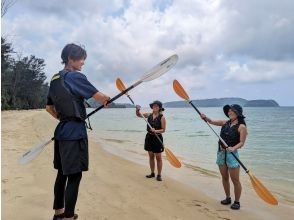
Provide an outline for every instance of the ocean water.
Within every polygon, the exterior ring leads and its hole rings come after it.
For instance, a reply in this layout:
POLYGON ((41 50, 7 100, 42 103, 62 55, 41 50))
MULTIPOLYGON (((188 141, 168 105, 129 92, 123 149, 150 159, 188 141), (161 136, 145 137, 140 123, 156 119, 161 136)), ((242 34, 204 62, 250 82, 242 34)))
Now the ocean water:
MULTIPOLYGON (((253 172, 268 188, 282 199, 294 204, 294 107, 281 107, 279 108, 245 108, 244 113, 246 120, 248 132, 247 140, 245 145, 239 152, 241 160, 247 168, 253 172)), ((217 137, 201 119, 195 110, 191 108, 168 108, 164 112, 167 122, 167 129, 164 135, 164 142, 183 163, 188 167, 197 167, 198 171, 208 174, 218 174, 218 168, 215 163, 217 148, 217 137)), ((97 113, 91 117, 91 124, 94 130, 91 132, 94 137, 106 146, 110 145, 119 150, 132 152, 136 154, 140 154, 144 153, 144 140, 146 132, 146 125, 143 119, 136 117, 134 109, 104 109, 97 113)), ((201 112, 205 113, 208 117, 216 119, 226 119, 221 108, 198 108, 201 112)), ((219 133, 221 127, 212 126, 219 133)), ((150 112, 150 109, 146 108, 141 112, 150 112)))

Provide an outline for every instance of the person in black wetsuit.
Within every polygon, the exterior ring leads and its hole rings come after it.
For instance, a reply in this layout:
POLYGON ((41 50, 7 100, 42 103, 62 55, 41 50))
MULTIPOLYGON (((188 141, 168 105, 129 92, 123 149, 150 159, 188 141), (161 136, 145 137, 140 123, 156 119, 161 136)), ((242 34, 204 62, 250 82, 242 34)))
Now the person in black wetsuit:
POLYGON ((157 168, 158 174, 156 178, 158 181, 162 181, 161 173, 162 169, 162 158, 161 154, 164 150, 162 133, 164 133, 166 128, 166 120, 162 113, 164 110, 160 101, 154 101, 154 102, 150 104, 150 108, 153 110, 152 113, 140 113, 140 106, 136 106, 136 114, 138 117, 142 117, 142 115, 147 119, 149 123, 152 127, 152 130, 147 124, 147 133, 145 139, 145 143, 144 148, 147 152, 148 150, 149 158, 149 162, 151 171, 151 175, 146 175, 147 178, 151 178, 155 177, 155 159, 156 157, 157 164, 157 168), (158 140, 154 133, 156 133, 158 136, 162 141, 162 143, 158 140))
POLYGON ((222 200, 220 204, 227 205, 231 204, 229 176, 233 182, 234 188, 235 200, 231 207, 231 208, 236 210, 240 209, 240 199, 242 188, 239 178, 240 166, 237 160, 232 156, 231 152, 237 157, 239 158, 238 149, 242 147, 245 143, 247 135, 247 130, 246 125, 243 114, 243 110, 241 106, 236 104, 231 105, 227 105, 222 108, 226 116, 229 117, 229 120, 213 120, 209 118, 204 114, 201 114, 202 119, 206 120, 208 123, 219 126, 222 126, 220 134, 220 137, 226 142, 229 147, 225 148, 219 140, 219 144, 217 155, 217 160, 216 162, 219 168, 222 178, 223 187, 226 195, 226 199, 222 200))
POLYGON ((56 212, 52 220, 76 219, 77 215, 74 212, 77 199, 80 181, 82 177, 82 172, 88 170, 89 159, 87 134, 85 120, 87 115, 84 103, 84 100, 92 97, 97 101, 105 105, 110 98, 97 90, 87 79, 85 75, 80 72, 87 55, 84 48, 75 44, 69 44, 64 47, 61 54, 62 62, 65 65, 63 70, 53 76, 51 80, 47 100, 46 111, 60 121, 55 130, 54 135, 54 168, 58 170, 54 188, 54 201, 53 208, 56 212))

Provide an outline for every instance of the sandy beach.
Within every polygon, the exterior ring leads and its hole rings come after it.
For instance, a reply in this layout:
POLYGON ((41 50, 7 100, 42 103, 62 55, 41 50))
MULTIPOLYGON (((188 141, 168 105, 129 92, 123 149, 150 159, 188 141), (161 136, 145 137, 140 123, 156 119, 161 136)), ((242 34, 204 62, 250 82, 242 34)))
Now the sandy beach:
MULTIPOLYGON (((233 211, 228 207, 220 205, 218 199, 210 197, 202 191, 177 181, 171 177, 165 176, 163 182, 147 179, 143 176, 148 172, 148 166, 141 165, 109 153, 90 138, 90 170, 83 174, 76 210, 81 220, 122 220, 139 219, 143 220, 160 219, 276 219, 292 219, 294 212, 293 206, 284 204, 274 207, 265 204, 259 199, 253 198, 252 193, 246 193, 246 188, 243 195, 245 208, 238 211, 233 211)), ((34 145, 48 140, 52 137, 57 121, 51 117, 43 110, 31 110, 29 111, 8 111, 2 112, 2 165, 2 219, 45 220, 52 219, 53 188, 56 172, 53 168, 53 144, 48 145, 38 158, 26 165, 19 165, 17 161, 23 153, 34 145)))

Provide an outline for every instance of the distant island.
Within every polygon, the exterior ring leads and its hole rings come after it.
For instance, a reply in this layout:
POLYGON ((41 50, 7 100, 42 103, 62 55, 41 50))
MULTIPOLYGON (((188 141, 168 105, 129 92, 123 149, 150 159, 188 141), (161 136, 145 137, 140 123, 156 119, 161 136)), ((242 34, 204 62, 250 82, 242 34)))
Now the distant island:
MULTIPOLYGON (((227 104, 238 104, 242 106, 243 107, 280 107, 278 103, 274 100, 248 100, 241 98, 214 98, 212 99, 206 99, 192 100, 194 104, 198 107, 221 107, 227 104)), ((168 102, 164 103, 164 107, 169 108, 181 108, 192 107, 185 101, 171 101, 173 102, 168 102)), ((127 103, 111 103, 108 108, 134 108, 135 106, 131 104, 127 103)), ((96 102, 93 98, 89 98, 91 99, 87 100, 88 108, 98 108, 100 105, 100 103, 96 102)))
MULTIPOLYGON (((135 106, 131 104, 125 103, 111 103, 108 108, 134 108, 135 106)), ((100 105, 100 103, 99 103, 92 98, 90 98, 90 99, 86 101, 86 104, 88 108, 98 108, 100 105)))
MULTIPOLYGON (((238 104, 244 107, 280 107, 278 103, 274 100, 248 100, 241 98, 215 98, 211 99, 208 99, 192 100, 194 104, 198 107, 221 107, 227 104, 238 104)), ((168 102, 164 103, 164 106, 168 108, 168 107, 173 108, 181 108, 190 107, 189 103, 185 101, 171 101, 173 102, 168 102)))

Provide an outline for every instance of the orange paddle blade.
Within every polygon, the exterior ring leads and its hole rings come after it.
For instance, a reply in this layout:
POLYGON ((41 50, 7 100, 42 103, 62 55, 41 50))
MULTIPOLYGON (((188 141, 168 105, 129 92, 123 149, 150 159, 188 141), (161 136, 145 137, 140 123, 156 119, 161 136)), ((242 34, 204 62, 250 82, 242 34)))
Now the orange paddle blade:
POLYGON ((272 205, 278 205, 278 201, 277 200, 271 193, 254 175, 249 172, 248 173, 248 174, 250 178, 252 185, 254 189, 260 198, 264 200, 266 202, 272 205))
POLYGON ((120 89, 121 93, 122 91, 126 90, 126 88, 124 84, 120 78, 117 78, 116 81, 116 85, 119 91, 120 89))
POLYGON ((184 89, 181 85, 177 80, 174 80, 173 82, 173 86, 174 90, 177 94, 178 95, 182 98, 186 100, 187 101, 191 100, 190 99, 188 95, 184 89))
POLYGON ((165 146, 165 151, 167 159, 170 163, 171 165, 177 168, 180 168, 181 167, 181 163, 177 158, 171 151, 171 150, 166 147, 165 146))

